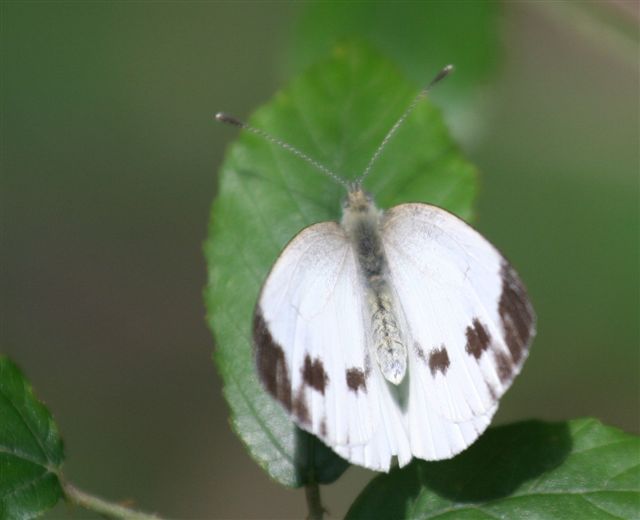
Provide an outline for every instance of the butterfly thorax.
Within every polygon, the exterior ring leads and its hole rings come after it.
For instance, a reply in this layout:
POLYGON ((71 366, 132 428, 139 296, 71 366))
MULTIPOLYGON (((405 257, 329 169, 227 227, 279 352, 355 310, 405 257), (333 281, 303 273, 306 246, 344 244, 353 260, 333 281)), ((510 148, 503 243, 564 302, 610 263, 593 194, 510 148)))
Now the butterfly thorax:
POLYGON ((360 189, 350 191, 344 206, 342 225, 351 240, 364 284, 373 333, 373 346, 378 365, 384 377, 390 382, 397 385, 404 379, 407 363, 407 351, 400 332, 389 276, 387 261, 380 233, 380 228, 383 212, 376 207, 371 198, 360 189))

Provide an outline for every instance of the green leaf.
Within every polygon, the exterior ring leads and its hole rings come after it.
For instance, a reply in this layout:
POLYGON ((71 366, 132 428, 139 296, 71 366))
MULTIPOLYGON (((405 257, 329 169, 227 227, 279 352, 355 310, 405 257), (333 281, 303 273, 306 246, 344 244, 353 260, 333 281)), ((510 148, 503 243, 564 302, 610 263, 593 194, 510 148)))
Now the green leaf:
POLYGON ((34 517, 56 504, 62 493, 58 475, 63 459, 63 447, 57 428, 49 411, 34 396, 31 388, 16 365, 4 356, 0 356, 0 518, 25 519, 34 517))
POLYGON ((436 462, 415 461, 406 467, 375 478, 358 497, 347 515, 348 519, 419 518, 483 519, 508 518, 530 519, 637 518, 640 512, 640 438, 604 425, 593 419, 580 419, 565 423, 549 423, 530 421, 491 429, 475 444, 453 460, 436 462))
POLYGON ((493 1, 466 1, 433 0, 426 2, 334 2, 318 1, 306 3, 293 33, 289 47, 288 70, 301 71, 327 53, 335 43, 345 38, 358 38, 374 46, 400 66, 405 74, 419 86, 423 86, 442 67, 450 63, 455 65, 456 73, 447 79, 446 85, 433 90, 432 96, 438 99, 446 109, 447 121, 464 136, 470 134, 483 122, 479 118, 478 103, 484 95, 480 88, 496 69, 500 54, 500 3, 493 1))
MULTIPOLYGON (((209 280, 205 293, 209 322, 216 340, 215 361, 224 382, 224 392, 231 409, 232 425, 256 461, 277 481, 290 486, 299 486, 312 479, 324 484, 334 480, 346 469, 346 463, 313 437, 300 434, 279 405, 268 396, 257 381, 253 363, 251 342, 253 309, 261 286, 271 266, 286 243, 300 230, 315 222, 340 219, 340 204, 345 195, 344 189, 296 157, 259 137, 245 132, 229 149, 220 173, 218 194, 212 209, 208 240, 205 246, 209 280)), ((352 45, 335 48, 330 59, 315 66, 278 94, 251 118, 252 124, 290 143, 339 173, 351 178, 362 172, 383 137, 417 92, 395 67, 373 51, 352 45)), ((441 205, 465 218, 471 216, 471 203, 476 190, 475 169, 463 159, 448 134, 437 109, 425 101, 420 104, 388 146, 365 184, 382 208, 402 202, 422 201, 441 205)))

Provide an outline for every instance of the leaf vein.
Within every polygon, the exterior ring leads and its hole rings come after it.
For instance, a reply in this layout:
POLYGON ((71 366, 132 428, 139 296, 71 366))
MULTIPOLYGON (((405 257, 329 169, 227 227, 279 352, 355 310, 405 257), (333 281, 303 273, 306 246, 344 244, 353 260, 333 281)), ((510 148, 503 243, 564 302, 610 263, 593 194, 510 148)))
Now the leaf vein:
POLYGON ((27 488, 32 487, 38 483, 38 482, 43 480, 50 475, 54 475, 57 479, 57 474, 53 472, 47 470, 37 477, 28 481, 24 483, 19 486, 17 486, 12 489, 7 493, 0 495, 1 498, 5 499, 27 488))
POLYGON ((604 485, 607 486, 612 480, 617 479, 623 475, 637 469, 640 465, 640 464, 636 463, 629 467, 610 477, 610 478, 605 481, 604 485))
POLYGON ((596 509, 608 515, 612 518, 623 520, 624 520, 624 518, 613 514, 605 509, 599 505, 588 499, 586 495, 582 494, 584 495, 578 495, 581 499, 596 509))
MULTIPOLYGON (((10 397, 1 386, 0 388, 0 392, 10 405, 15 411, 22 420, 27 429, 38 446, 47 462, 52 462, 52 458, 50 457, 48 452, 45 448, 40 438, 36 434, 33 430, 30 424, 26 419, 19 408, 15 404, 10 397)), ((47 421, 47 437, 49 431, 50 425, 50 421, 47 421)), ((28 388, 24 387, 24 391, 26 395, 30 394, 28 388)))

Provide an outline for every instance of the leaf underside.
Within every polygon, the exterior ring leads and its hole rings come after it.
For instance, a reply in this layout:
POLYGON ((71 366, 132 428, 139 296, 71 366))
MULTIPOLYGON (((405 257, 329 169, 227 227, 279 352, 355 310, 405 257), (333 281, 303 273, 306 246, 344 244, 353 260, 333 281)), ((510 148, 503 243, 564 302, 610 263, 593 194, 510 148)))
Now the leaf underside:
POLYGON ((29 384, 15 364, 5 357, 0 357, 0 518, 24 519, 35 517, 53 506, 62 495, 58 475, 63 459, 63 446, 53 419, 46 407, 36 399, 29 384))
MULTIPOLYGON (((305 226, 322 221, 340 219, 340 201, 345 195, 345 189, 291 154, 252 134, 242 133, 228 151, 219 176, 219 190, 212 209, 208 239, 205 245, 209 281, 205 291, 208 321, 216 341, 215 361, 224 382, 224 393, 231 409, 231 423, 255 460, 277 481, 288 486, 300 486, 312 479, 323 484, 336 480, 348 465, 316 439, 298 431, 281 407, 268 396, 259 384, 254 367, 251 342, 252 314, 259 290, 271 266, 286 243, 305 226)), ((344 177, 352 178, 362 172, 382 138, 417 93, 415 87, 391 64, 371 50, 357 45, 337 46, 330 58, 309 70, 276 95, 249 120, 255 126, 285 140, 344 177)), ((388 146, 364 186, 383 208, 402 202, 419 201, 439 205, 465 218, 471 217, 471 203, 476 191, 476 172, 453 143, 438 111, 426 100, 419 105, 388 146)))
POLYGON ((452 460, 436 462, 415 461, 405 468, 375 478, 358 497, 347 515, 348 519, 414 518, 461 519, 585 519, 638 518, 640 514, 640 438, 604 425, 594 419, 580 419, 564 423, 549 423, 530 421, 490 429, 477 443, 452 460))

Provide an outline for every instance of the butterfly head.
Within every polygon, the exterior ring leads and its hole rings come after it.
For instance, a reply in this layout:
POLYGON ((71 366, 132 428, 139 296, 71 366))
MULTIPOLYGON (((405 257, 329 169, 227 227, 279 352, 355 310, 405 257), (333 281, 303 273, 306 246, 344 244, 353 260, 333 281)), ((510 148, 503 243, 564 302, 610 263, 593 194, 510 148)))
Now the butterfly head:
POLYGON ((371 195, 366 192, 358 185, 352 185, 349 190, 347 196, 342 203, 342 208, 343 212, 342 223, 343 227, 348 231, 352 230, 364 221, 376 224, 381 216, 381 212, 376 206, 371 195))
POLYGON ((368 211, 370 207, 374 205, 373 198, 370 194, 364 191, 359 184, 354 184, 349 186, 347 197, 342 202, 342 207, 343 211, 351 211, 361 213, 368 211))

